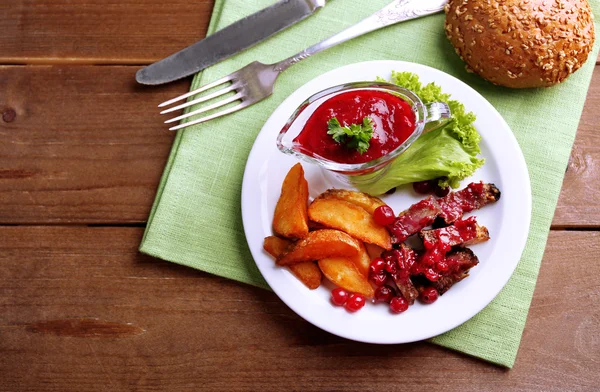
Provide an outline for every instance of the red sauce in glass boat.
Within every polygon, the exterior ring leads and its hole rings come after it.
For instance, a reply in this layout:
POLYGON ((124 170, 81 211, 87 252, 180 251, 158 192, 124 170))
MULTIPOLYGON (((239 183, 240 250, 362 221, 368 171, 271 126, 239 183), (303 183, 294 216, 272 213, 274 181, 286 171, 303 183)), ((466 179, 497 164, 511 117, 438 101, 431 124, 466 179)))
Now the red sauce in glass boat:
POLYGON ((357 90, 339 94, 322 103, 311 116, 298 136, 294 139, 294 143, 300 146, 306 151, 334 162, 351 164, 368 162, 386 155, 402 144, 413 132, 415 128, 415 116, 409 103, 398 97, 387 92, 375 90, 357 90), (338 143, 327 133, 329 120, 335 117, 343 127, 352 124, 363 124, 363 117, 369 117, 373 124, 373 133, 368 150, 362 154, 355 150, 338 143))

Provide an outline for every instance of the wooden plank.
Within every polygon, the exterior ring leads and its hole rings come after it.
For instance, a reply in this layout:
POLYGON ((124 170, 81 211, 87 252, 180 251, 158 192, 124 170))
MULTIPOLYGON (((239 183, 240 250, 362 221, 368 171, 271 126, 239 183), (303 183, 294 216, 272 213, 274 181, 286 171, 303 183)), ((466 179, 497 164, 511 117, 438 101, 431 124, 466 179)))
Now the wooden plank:
POLYGON ((1 391, 45 391, 152 390, 187 391, 293 390, 310 391, 337 390, 396 390, 400 384, 403 390, 439 390, 442 382, 446 391, 575 391, 594 390, 600 382, 600 364, 597 360, 600 313, 597 306, 598 289, 596 279, 600 271, 596 256, 600 250, 600 232, 555 231, 551 234, 516 366, 510 371, 427 343, 387 346, 362 344, 335 337, 305 322, 292 312, 272 293, 144 256, 136 252, 143 230, 136 228, 34 227, 0 227, 0 357, 1 391))
POLYGON ((102 64, 144 64, 153 62, 192 44, 205 35, 214 0, 174 0, 167 2, 159 0, 108 0, 92 2, 74 2, 70 0, 14 0, 0 3, 0 55, 0 64, 42 64, 65 63, 102 64))
POLYGON ((174 136, 164 125, 156 107, 157 104, 186 90, 190 81, 182 81, 168 86, 151 88, 139 86, 134 79, 135 67, 0 66, 0 136, 0 223, 75 223, 140 222, 146 219, 174 136))
POLYGON ((600 227, 600 146, 597 141, 600 127, 600 116, 597 111, 600 106, 600 65, 596 67, 588 93, 586 102, 569 162, 553 222, 553 227, 600 227))
MULTIPOLYGON (((3 139, 0 151, 0 223, 139 223, 145 221, 174 136, 167 131, 155 108, 158 103, 186 91, 189 81, 183 81, 164 87, 145 88, 134 84, 135 67, 0 66, 0 118, 0 135, 3 139)), ((554 221, 555 227, 600 227, 600 148, 595 141, 599 118, 594 108, 600 107, 600 65, 594 75, 581 121, 573 154, 554 221)))
POLYGON ((167 2, 160 0, 110 0, 85 2, 66 0, 16 0, 0 2, 0 64, 72 63, 105 64, 143 64, 153 62, 190 45, 205 35, 213 4, 213 0, 172 0, 167 2))

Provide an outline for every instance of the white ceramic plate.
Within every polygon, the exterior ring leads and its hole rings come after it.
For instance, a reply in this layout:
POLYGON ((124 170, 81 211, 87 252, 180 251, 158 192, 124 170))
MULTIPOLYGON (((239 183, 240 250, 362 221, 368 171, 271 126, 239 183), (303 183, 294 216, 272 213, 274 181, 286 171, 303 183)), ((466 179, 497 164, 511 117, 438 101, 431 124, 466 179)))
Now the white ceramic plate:
MULTIPOLYGON (((258 135, 247 161, 242 188, 242 212, 245 234, 253 257, 264 278, 275 292, 292 310, 311 323, 333 334, 358 341, 387 344, 412 342, 432 337, 447 331, 465 322, 484 308, 503 288, 518 264, 527 239, 531 213, 531 194, 529 178, 524 158, 515 138, 500 114, 477 92, 459 80, 438 70, 418 64, 396 61, 371 61, 344 66, 322 75, 309 82, 292 94, 275 110, 258 135), (402 314, 392 314, 385 304, 368 304, 361 310, 353 314, 330 303, 331 284, 326 284, 315 290, 309 290, 286 269, 275 266, 273 258, 262 249, 264 237, 272 235, 272 219, 284 177, 297 160, 278 151, 275 143, 278 133, 292 112, 309 96, 328 87, 354 81, 372 81, 377 77, 390 78, 392 70, 413 72, 419 75, 423 83, 435 82, 477 115, 476 126, 482 137, 481 150, 486 163, 473 177, 463 181, 462 185, 481 180, 496 184, 502 193, 500 201, 467 215, 476 215, 479 222, 489 229, 491 241, 471 246, 481 263, 472 269, 468 278, 458 283, 431 305, 415 304, 402 314)), ((400 187, 393 195, 381 197, 398 213, 424 197, 412 192, 412 186, 400 187)), ((303 162, 311 199, 332 186, 317 166, 303 162)))

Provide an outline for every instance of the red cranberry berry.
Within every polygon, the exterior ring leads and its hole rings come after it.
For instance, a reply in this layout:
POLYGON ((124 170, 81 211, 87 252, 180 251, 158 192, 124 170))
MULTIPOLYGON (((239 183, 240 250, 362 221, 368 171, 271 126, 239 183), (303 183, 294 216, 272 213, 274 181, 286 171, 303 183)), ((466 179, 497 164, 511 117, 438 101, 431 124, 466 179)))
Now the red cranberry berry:
POLYGON ((450 186, 443 188, 436 184, 434 192, 436 196, 441 197, 445 197, 450 191, 450 186))
POLYGON ((391 274, 396 274, 398 271, 398 263, 396 258, 390 260, 386 260, 385 265, 385 271, 386 271, 391 274))
POLYGON ((393 188, 392 188, 386 192, 385 193, 386 195, 390 195, 395 193, 396 189, 395 187, 393 188))
POLYGON ((365 297, 359 294, 350 294, 350 296, 344 305, 346 309, 347 310, 351 312, 355 312, 359 310, 365 305, 366 301, 365 297))
POLYGON ((373 217, 375 221, 378 225, 385 226, 393 223, 395 219, 395 216, 392 208, 386 205, 384 205, 376 208, 374 212, 373 217))
POLYGON ((331 291, 331 300, 333 304, 338 306, 342 306, 346 303, 349 296, 349 293, 345 290, 341 288, 337 288, 331 291))
POLYGON ((375 257, 377 258, 373 259, 371 263, 369 268, 369 272, 372 274, 376 274, 382 272, 385 268, 386 263, 385 263, 384 259, 380 257, 375 257))
POLYGON ((407 310, 409 306, 409 305, 405 298, 398 296, 393 298, 392 297, 390 304, 390 310, 395 313, 401 313, 407 310))
POLYGON ((371 273, 369 276, 370 280, 377 286, 381 286, 384 285, 387 280, 387 275, 385 271, 381 271, 376 273, 371 273))
POLYGON ((430 304, 436 301, 439 295, 437 290, 435 288, 431 287, 426 287, 421 293, 420 298, 424 303, 429 304, 430 304))
POLYGON ((436 180, 429 180, 425 181, 417 182, 413 183, 413 187, 414 191, 420 194, 430 194, 434 192, 436 184, 436 180))
POLYGON ((382 285, 384 286, 379 287, 375 290, 374 299, 378 302, 384 302, 389 303, 395 295, 395 291, 394 290, 391 286, 387 285, 382 285))

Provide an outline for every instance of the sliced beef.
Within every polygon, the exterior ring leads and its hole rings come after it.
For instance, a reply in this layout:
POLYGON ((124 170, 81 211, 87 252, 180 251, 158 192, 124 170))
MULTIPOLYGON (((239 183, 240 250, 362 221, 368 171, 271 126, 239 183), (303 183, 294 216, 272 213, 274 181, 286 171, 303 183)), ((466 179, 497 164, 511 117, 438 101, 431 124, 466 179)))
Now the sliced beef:
POLYGON ((440 199, 436 199, 431 196, 413 205, 408 209, 399 214, 398 218, 387 228, 393 236, 393 243, 397 244, 403 242, 410 236, 417 233, 435 222, 438 217, 446 224, 450 224, 456 221, 462 217, 464 213, 472 211, 499 200, 501 194, 497 187, 493 184, 480 183, 472 183, 460 191, 452 192, 440 199))
POLYGON ((410 277, 411 269, 416 261, 416 255, 414 250, 404 244, 401 244, 399 249, 395 249, 393 252, 398 264, 398 272, 392 273, 392 277, 396 285, 404 298, 412 305, 419 294, 419 293, 413 284, 410 277))
POLYGON ((486 241, 490 239, 488 229, 478 224, 475 217, 473 216, 466 219, 460 219, 456 221, 451 225, 443 228, 428 230, 422 230, 419 235, 423 241, 425 250, 418 259, 420 269, 414 272, 425 272, 432 267, 434 271, 429 271, 428 274, 431 280, 436 280, 438 275, 444 275, 444 271, 440 267, 445 261, 446 255, 453 247, 469 245, 486 241))
POLYGON ((407 239, 410 236, 418 232, 424 228, 432 224, 438 215, 442 212, 435 197, 429 196, 429 197, 413 205, 408 209, 400 213, 398 217, 388 228, 393 237, 392 243, 401 243, 407 239))
POLYGON ((489 233, 486 227, 478 224, 475 217, 469 217, 469 218, 456 220, 452 225, 441 228, 429 230, 423 230, 419 232, 419 237, 422 239, 425 249, 431 249, 437 247, 445 248, 447 252, 452 247, 460 245, 471 245, 489 240, 489 233))
POLYGON ((438 281, 429 283, 438 290, 439 294, 442 295, 456 283, 469 276, 469 270, 479 263, 477 256, 468 248, 460 248, 447 254, 446 261, 452 267, 448 274, 440 277, 438 281))
POLYGON ((443 198, 438 200, 438 205, 441 211, 439 215, 447 224, 451 223, 462 217, 464 213, 478 209, 488 204, 494 203, 500 199, 501 193, 494 184, 486 184, 481 182, 469 184, 466 188, 459 191, 450 193, 443 198))

